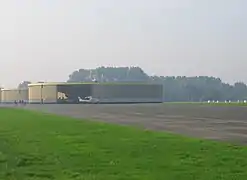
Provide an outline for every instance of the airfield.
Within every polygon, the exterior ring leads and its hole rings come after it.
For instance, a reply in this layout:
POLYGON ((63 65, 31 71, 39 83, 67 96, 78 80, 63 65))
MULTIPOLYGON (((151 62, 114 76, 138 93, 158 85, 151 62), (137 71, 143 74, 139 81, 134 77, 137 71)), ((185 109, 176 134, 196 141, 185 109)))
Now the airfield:
POLYGON ((126 125, 130 125, 146 129, 170 132, 196 138, 201 138, 231 142, 236 143, 247 144, 247 106, 223 105, 193 104, 186 104, 166 103, 164 104, 97 104, 82 104, 73 105, 45 104, 27 105, 23 108, 40 111, 42 112, 68 116, 75 118, 93 120, 126 125))
POLYGON ((196 179, 206 180, 211 179, 219 179, 230 180, 234 179, 245 180, 247 176, 246 168, 247 164, 247 137, 246 104, 212 104, 167 103, 163 104, 128 104, 122 105, 92 104, 68 105, 29 104, 25 106, 1 105, 0 112, 0 164, 0 179, 45 179, 49 180, 62 179, 97 179, 101 180, 130 179, 181 179, 185 180, 196 179))

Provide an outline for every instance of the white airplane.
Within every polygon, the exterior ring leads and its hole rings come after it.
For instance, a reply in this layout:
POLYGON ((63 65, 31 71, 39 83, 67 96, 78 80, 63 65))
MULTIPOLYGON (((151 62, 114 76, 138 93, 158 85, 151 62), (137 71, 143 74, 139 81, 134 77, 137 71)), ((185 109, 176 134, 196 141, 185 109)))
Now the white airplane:
POLYGON ((87 96, 89 97, 85 97, 83 100, 81 97, 78 97, 79 102, 82 103, 95 104, 99 103, 99 99, 95 98, 91 97, 93 96, 87 96))

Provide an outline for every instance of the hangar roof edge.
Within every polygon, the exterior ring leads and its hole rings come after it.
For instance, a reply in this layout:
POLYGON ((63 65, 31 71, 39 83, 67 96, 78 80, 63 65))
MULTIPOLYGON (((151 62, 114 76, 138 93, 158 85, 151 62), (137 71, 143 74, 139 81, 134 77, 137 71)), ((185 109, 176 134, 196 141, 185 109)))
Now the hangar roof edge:
POLYGON ((75 85, 90 84, 90 85, 93 84, 97 84, 112 85, 120 85, 118 84, 125 85, 134 85, 132 84, 137 85, 162 85, 160 84, 156 84, 141 82, 116 82, 118 83, 110 82, 87 82, 69 83, 63 82, 61 83, 51 82, 48 82, 44 83, 33 83, 28 85, 29 87, 34 86, 42 86, 40 85, 46 86, 50 86, 65 85, 75 85))
POLYGON ((29 89, 26 88, 22 89, 14 88, 2 88, 1 91, 24 91, 29 89))

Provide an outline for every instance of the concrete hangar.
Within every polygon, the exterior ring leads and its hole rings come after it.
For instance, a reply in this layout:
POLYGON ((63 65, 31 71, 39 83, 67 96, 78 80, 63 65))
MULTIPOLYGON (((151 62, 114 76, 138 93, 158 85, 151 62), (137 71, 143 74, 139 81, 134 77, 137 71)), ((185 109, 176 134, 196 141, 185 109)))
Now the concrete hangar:
POLYGON ((14 103, 14 101, 18 101, 23 100, 26 102, 28 102, 28 90, 26 89, 1 89, 0 98, 1 96, 1 102, 4 103, 14 103))
POLYGON ((39 83, 35 84, 29 84, 28 91, 28 97, 29 103, 80 103, 80 99, 83 99, 90 96, 99 100, 99 103, 161 103, 163 100, 163 86, 158 84, 136 83, 39 83))

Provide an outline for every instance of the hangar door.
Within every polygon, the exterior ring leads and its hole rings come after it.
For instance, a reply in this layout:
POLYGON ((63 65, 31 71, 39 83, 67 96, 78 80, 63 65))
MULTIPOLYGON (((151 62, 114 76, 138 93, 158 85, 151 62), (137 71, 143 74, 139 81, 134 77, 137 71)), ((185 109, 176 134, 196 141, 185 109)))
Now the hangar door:
POLYGON ((60 103, 79 103, 79 98, 83 99, 84 98, 92 95, 91 84, 77 84, 75 85, 58 85, 57 88, 57 95, 58 99, 57 102, 60 103))

